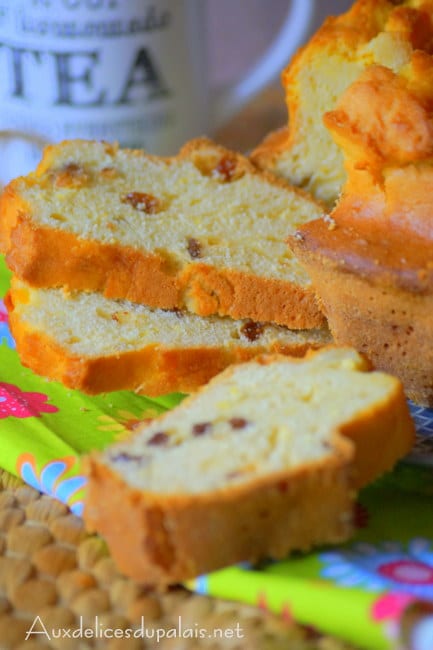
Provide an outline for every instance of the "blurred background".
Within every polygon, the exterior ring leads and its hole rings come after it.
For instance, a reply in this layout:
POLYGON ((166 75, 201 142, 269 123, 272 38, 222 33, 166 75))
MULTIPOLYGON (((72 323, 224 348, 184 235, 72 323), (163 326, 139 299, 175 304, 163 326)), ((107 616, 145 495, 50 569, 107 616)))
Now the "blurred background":
MULTIPOLYGON (((209 42, 212 80, 218 85, 227 83, 242 76, 257 57, 271 42, 283 20, 291 0, 208 0, 209 42)), ((310 28, 310 35, 318 28, 327 15, 335 15, 345 12, 352 4, 354 0, 315 0, 316 9, 314 18, 310 28)))
MULTIPOLYGON (((279 28, 288 9, 290 0, 208 0, 208 30, 211 84, 219 86, 241 78, 272 41, 279 28)), ((271 86, 255 99, 239 115, 217 132, 216 136, 221 143, 246 151, 254 146, 270 131, 286 123, 287 115, 284 98, 278 75, 271 86)), ((337 15, 345 12, 352 4, 354 0, 315 0, 315 11, 313 20, 310 26, 309 35, 313 34, 328 15, 337 15)))

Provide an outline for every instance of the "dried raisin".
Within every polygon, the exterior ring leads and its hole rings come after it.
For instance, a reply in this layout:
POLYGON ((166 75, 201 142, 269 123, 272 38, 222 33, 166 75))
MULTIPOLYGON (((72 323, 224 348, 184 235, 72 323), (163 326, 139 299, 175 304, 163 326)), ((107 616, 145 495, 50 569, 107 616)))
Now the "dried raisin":
POLYGON ((134 209, 143 212, 147 214, 153 214, 157 213, 160 209, 160 201, 156 197, 152 195, 147 193, 137 192, 130 192, 121 196, 121 201, 122 203, 131 205, 134 209))
POLYGON ((200 436, 208 432, 209 432, 212 427, 212 423, 210 422, 205 422, 201 423, 198 423, 193 426, 192 431, 193 435, 196 436, 200 436))
POLYGON ((188 252, 193 259, 197 259, 202 257, 202 248, 200 243, 197 239, 193 238, 189 238, 187 241, 187 248, 188 252))
POLYGON ((240 329, 241 332, 249 341, 254 342, 263 334, 264 328, 263 324, 259 323, 250 320, 245 322, 240 329))
POLYGON ((161 431, 156 433, 149 439, 147 443, 148 445, 157 446, 161 446, 165 445, 168 441, 169 437, 166 433, 161 431))
POLYGON ((240 429, 244 428, 248 425, 248 421, 246 419, 238 417, 234 417, 229 420, 229 423, 233 429, 240 429))

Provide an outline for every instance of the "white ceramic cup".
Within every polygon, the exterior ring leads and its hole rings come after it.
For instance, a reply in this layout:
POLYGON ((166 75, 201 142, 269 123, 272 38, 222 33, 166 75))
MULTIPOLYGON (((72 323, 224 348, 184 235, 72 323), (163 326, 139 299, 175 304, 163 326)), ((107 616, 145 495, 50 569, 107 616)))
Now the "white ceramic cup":
POLYGON ((273 43, 243 80, 219 93, 209 85, 206 28, 206 0, 0 0, 0 183, 27 171, 38 161, 42 144, 77 137, 118 141, 125 146, 144 147, 149 151, 165 155, 173 153, 187 140, 198 135, 209 133, 232 115, 280 71, 306 36, 313 11, 314 0, 288 0, 287 15, 273 43))

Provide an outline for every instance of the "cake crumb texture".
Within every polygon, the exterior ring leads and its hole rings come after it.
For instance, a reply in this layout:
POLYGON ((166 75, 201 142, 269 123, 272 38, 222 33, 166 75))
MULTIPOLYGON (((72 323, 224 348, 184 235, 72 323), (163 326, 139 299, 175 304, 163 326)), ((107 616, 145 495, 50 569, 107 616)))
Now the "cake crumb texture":
POLYGON ((163 309, 187 309, 200 315, 214 314, 276 323, 296 329, 319 327, 325 322, 316 302, 309 279, 285 244, 286 237, 305 221, 320 216, 322 209, 311 197, 268 174, 259 172, 246 158, 202 138, 188 143, 174 158, 159 158, 140 151, 124 150, 102 142, 69 141, 46 148, 42 162, 34 173, 14 181, 6 187, 0 202, 0 246, 12 271, 25 281, 37 287, 66 287, 71 290, 99 291, 111 298, 121 298, 163 309))
POLYGON ((253 561, 265 557, 281 558, 292 550, 307 550, 316 544, 340 542, 351 536, 352 506, 356 490, 392 467, 396 460, 407 453, 413 444, 414 429, 400 381, 386 374, 369 371, 368 362, 351 348, 326 348, 299 360, 278 356, 266 356, 229 368, 174 410, 137 429, 131 438, 87 459, 89 482, 85 512, 86 523, 104 535, 116 561, 124 572, 144 582, 159 584, 174 582, 241 561, 253 561))

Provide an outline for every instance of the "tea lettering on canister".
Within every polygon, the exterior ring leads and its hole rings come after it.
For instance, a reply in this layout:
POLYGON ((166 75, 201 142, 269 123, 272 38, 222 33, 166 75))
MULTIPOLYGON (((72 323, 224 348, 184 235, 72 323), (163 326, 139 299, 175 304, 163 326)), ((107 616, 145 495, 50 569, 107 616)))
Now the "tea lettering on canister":
POLYGON ((0 184, 34 167, 40 157, 41 147, 46 143, 76 137, 117 141, 125 146, 142 147, 160 154, 174 153, 181 143, 207 126, 199 121, 206 113, 200 91, 202 71, 191 60, 194 54, 188 38, 191 30, 191 3, 181 0, 53 0, 0 0, 0 184))

